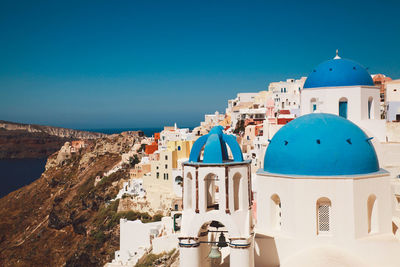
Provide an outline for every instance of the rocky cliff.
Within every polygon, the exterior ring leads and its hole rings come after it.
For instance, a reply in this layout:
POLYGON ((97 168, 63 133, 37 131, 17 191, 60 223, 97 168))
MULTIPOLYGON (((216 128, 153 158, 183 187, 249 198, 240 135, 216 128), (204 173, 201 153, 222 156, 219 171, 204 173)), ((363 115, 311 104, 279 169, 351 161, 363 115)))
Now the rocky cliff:
POLYGON ((45 158, 60 149, 60 148, 65 142, 75 140, 92 140, 106 136, 105 134, 82 131, 57 127, 46 126, 16 123, 1 121, 0 119, 0 159, 11 158, 45 158))
POLYGON ((115 251, 119 248, 119 219, 124 217, 133 220, 139 218, 146 222, 158 219, 148 214, 134 211, 118 212, 119 201, 112 201, 121 187, 123 181, 128 178, 129 163, 124 165, 111 175, 111 170, 121 162, 121 158, 129 152, 139 158, 136 149, 140 147, 141 138, 127 134, 98 138, 79 151, 73 153, 64 147, 59 151, 50 156, 46 165, 46 170, 38 180, 0 199, 0 266, 101 266, 112 259, 115 251))
POLYGON ((26 124, 11 122, 4 121, 0 120, 0 128, 10 131, 24 131, 30 133, 42 133, 62 138, 77 139, 94 139, 106 136, 105 134, 78 130, 63 128, 59 127, 47 126, 31 124, 26 124))

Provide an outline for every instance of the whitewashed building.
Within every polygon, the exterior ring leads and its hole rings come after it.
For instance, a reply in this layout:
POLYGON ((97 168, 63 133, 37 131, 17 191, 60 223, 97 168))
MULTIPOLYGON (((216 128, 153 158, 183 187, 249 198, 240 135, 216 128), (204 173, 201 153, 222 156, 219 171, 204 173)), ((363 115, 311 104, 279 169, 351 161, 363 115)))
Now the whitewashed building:
POLYGON ((342 59, 337 54, 334 59, 322 63, 313 70, 307 79, 304 85, 301 96, 301 114, 303 115, 315 112, 332 113, 348 119, 352 121, 362 128, 369 134, 379 139, 381 142, 386 140, 385 121, 380 118, 380 88, 374 85, 372 78, 366 69, 356 62, 346 59, 342 59))

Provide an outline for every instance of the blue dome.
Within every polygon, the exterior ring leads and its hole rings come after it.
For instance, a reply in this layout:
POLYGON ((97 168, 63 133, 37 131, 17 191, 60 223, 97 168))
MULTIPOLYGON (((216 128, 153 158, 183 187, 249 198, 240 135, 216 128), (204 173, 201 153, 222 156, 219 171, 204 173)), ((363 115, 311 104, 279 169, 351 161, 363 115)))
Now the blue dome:
POLYGON ((233 162, 228 156, 227 144, 232 152, 234 162, 242 162, 243 160, 242 152, 239 145, 236 140, 236 137, 232 135, 228 135, 223 133, 223 126, 216 126, 206 135, 202 136, 194 143, 189 156, 189 162, 206 163, 217 164, 221 164, 225 162, 233 162), (204 146, 203 160, 200 159, 201 153, 204 146))
POLYGON ((350 121, 339 116, 331 114, 319 113, 312 113, 298 118, 285 125, 275 134, 266 151, 264 162, 264 171, 271 173, 294 175, 327 176, 365 174, 379 171, 379 165, 376 153, 372 143, 366 134, 356 125, 350 121))
POLYGON ((338 58, 326 61, 317 66, 310 74, 307 79, 305 83, 303 88, 305 89, 309 88, 324 87, 351 86, 360 85, 370 86, 374 86, 373 80, 368 72, 364 67, 357 63, 351 60, 338 58))

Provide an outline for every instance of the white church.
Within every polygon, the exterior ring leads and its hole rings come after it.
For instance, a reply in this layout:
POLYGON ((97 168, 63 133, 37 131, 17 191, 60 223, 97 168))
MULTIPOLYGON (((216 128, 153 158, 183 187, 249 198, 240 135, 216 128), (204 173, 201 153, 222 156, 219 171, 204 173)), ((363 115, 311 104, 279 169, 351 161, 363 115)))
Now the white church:
POLYGON ((221 266, 243 267, 282 266, 400 266, 400 243, 394 211, 395 202, 389 173, 380 167, 372 136, 379 140, 384 139, 385 124, 379 117, 379 89, 375 87, 368 72, 359 64, 337 56, 315 68, 306 80, 301 97, 301 111, 303 115, 282 127, 269 142, 264 159, 264 169, 258 169, 255 182, 251 181, 250 161, 245 161, 235 137, 224 133, 219 125, 194 143, 188 161, 183 164, 183 210, 181 234, 179 238, 180 256, 180 267, 221 266))

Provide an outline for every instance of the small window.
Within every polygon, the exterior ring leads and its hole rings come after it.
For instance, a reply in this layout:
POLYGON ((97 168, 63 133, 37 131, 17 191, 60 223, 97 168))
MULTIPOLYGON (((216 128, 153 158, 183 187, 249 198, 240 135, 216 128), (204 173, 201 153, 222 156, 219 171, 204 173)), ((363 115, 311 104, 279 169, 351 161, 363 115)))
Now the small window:
POLYGON ((175 211, 179 210, 178 209, 178 204, 175 204, 174 207, 175 211))
POLYGON ((179 147, 178 145, 178 151, 182 150, 181 149, 180 145, 179 147))
POLYGON ((168 156, 166 154, 165 159, 166 160, 168 160, 168 156))
POLYGON ((159 176, 159 172, 156 173, 156 177, 158 180, 159 176))
POLYGON ((319 198, 317 202, 317 234, 326 234, 330 233, 331 229, 331 201, 327 198, 319 198))
POLYGON ((166 163, 165 168, 166 169, 168 169, 168 165, 166 163))
POLYGON ((165 176, 166 177, 165 180, 168 180, 168 173, 166 173, 165 176))

